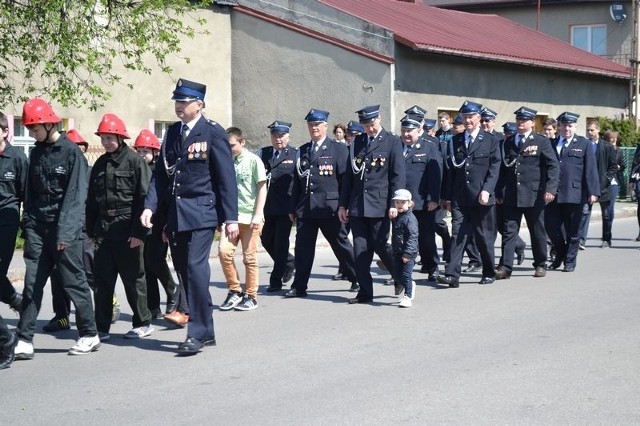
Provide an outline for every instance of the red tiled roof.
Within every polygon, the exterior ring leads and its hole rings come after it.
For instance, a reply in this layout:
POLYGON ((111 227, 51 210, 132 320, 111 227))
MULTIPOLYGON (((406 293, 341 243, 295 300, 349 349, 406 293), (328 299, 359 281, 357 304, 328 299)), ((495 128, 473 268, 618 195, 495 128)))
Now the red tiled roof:
POLYGON ((334 8, 377 25, 394 33, 395 40, 414 49, 437 53, 449 54, 498 61, 621 78, 630 78, 630 68, 574 47, 567 43, 496 15, 476 14, 438 8, 422 4, 395 0, 317 0, 334 8))

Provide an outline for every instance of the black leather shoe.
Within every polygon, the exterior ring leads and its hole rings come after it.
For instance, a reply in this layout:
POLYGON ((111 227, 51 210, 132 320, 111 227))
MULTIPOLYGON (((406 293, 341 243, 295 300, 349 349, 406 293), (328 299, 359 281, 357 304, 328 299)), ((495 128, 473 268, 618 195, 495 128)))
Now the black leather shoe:
POLYGON ((387 286, 393 285, 395 284, 395 280, 392 278, 388 279, 387 278, 384 282, 384 285, 387 286))
POLYGON ((461 272, 467 273, 471 273, 481 269, 482 265, 475 263, 471 264, 470 264, 461 272))
POLYGON ((373 299, 367 298, 360 298, 356 297, 348 300, 348 304, 363 304, 370 303, 374 300, 373 299))
POLYGON ((565 265, 563 272, 574 272, 575 268, 575 266, 573 265, 565 265))
POLYGON ((16 312, 21 314, 22 310, 23 298, 21 293, 15 292, 11 297, 11 299, 9 303, 10 308, 16 312))
POLYGON ((547 276, 546 275, 546 270, 545 268, 541 266, 537 266, 536 268, 535 266, 535 271, 533 276, 538 278, 547 276))
POLYGON ((292 298, 299 297, 299 298, 303 297, 307 297, 307 295, 308 295, 306 291, 301 291, 294 288, 285 293, 285 298, 292 298))
POLYGON ((430 282, 437 282, 437 278, 441 275, 440 274, 438 270, 436 270, 429 273, 428 280, 430 282))
POLYGON ((266 290, 267 293, 271 293, 278 292, 282 291, 282 287, 270 286, 268 286, 266 290))
POLYGON ((458 288, 459 286, 459 279, 456 278, 451 276, 443 275, 441 275, 437 277, 437 281, 442 284, 448 285, 451 288, 458 288))
POLYGON ((293 277, 295 273, 295 269, 293 268, 287 268, 283 276, 282 281, 284 283, 289 282, 293 277))
POLYGON ((172 312, 176 311, 177 308, 177 304, 175 300, 173 297, 169 297, 167 300, 166 304, 165 313, 168 314, 172 313, 172 312))
POLYGON ((482 278, 479 282, 479 284, 490 284, 495 282, 495 278, 491 277, 482 277, 482 278))
POLYGON ((339 272, 337 273, 331 277, 332 280, 337 281, 345 279, 345 278, 342 272, 339 272))
POLYGON ((503 267, 500 267, 496 269, 496 274, 495 279, 497 280, 510 279, 512 273, 503 267))
POLYGON ((517 265, 522 265, 525 259, 525 254, 524 250, 520 251, 517 251, 516 254, 516 261, 517 265))
POLYGON ((202 342, 203 345, 206 346, 216 346, 216 343, 215 336, 208 336, 210 337, 206 337, 202 342))
POLYGON ((562 266, 563 260, 559 258, 555 258, 551 264, 550 264, 549 268, 553 270, 556 270, 562 266))
POLYGON ((360 289, 360 287, 358 283, 357 282, 353 282, 350 287, 349 292, 354 292, 354 293, 359 291, 360 289))
POLYGON ((401 283, 397 282, 394 282, 394 295, 398 296, 399 295, 401 294, 404 288, 404 287, 401 283))
POLYGON ((204 342, 192 337, 188 337, 185 341, 178 346, 178 355, 183 356, 194 355, 201 351, 204 346, 205 346, 204 342))
POLYGON ((1 348, 0 353, 0 370, 8 368, 12 364, 15 359, 15 354, 14 350, 18 342, 18 338, 15 333, 11 333, 12 340, 11 340, 1 348))

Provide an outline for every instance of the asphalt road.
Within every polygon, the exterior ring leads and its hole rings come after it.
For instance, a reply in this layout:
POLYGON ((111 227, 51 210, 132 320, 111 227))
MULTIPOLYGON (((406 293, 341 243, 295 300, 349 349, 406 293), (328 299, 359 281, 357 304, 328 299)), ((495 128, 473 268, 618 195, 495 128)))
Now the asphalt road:
MULTIPOLYGON (((174 356, 177 344, 184 340, 185 332, 167 327, 162 320, 155 321, 156 333, 140 342, 120 338, 130 328, 130 315, 121 285, 116 288, 124 310, 123 318, 112 327, 112 339, 93 354, 77 358, 66 354, 76 336, 74 329, 53 335, 35 334, 35 359, 15 362, 9 370, 0 371, 0 425, 109 424, 136 425, 179 424, 342 425, 354 424, 557 425, 582 424, 640 424, 640 359, 639 281, 640 243, 633 241, 638 232, 636 218, 624 218, 614 221, 614 248, 599 249, 600 223, 592 222, 587 250, 580 253, 575 273, 551 272, 543 279, 532 278, 530 251, 523 267, 517 268, 511 279, 484 286, 476 284, 481 275, 464 276, 458 290, 425 283, 426 276, 416 272, 418 284, 413 309, 394 307, 393 288, 380 285, 385 276, 374 266, 376 300, 371 305, 347 305, 349 283, 329 280, 336 271, 336 259, 328 248, 318 247, 309 298, 289 300, 276 295, 259 295, 259 309, 251 312, 214 312, 218 345, 188 359, 174 356)), ((223 302, 226 292, 217 260, 213 259, 211 290, 216 304, 223 302)), ((50 295, 46 289, 38 329, 52 316, 50 295)), ((260 254, 262 283, 268 283, 269 258, 260 254)), ((17 316, 2 304, 0 313, 15 327, 17 316)))

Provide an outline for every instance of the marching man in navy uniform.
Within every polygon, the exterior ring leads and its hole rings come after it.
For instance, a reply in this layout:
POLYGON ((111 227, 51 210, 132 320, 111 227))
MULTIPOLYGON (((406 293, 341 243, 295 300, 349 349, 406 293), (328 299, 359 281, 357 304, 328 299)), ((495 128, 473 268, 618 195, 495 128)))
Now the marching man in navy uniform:
POLYGON ((589 141, 585 138, 575 134, 577 121, 580 115, 570 112, 565 112, 557 118, 560 130, 559 135, 554 142, 560 170, 558 187, 556 199, 545 208, 545 226, 556 253, 555 259, 551 265, 551 269, 558 269, 564 261, 564 272, 571 272, 575 270, 580 239, 579 231, 583 205, 587 203, 594 204, 600 195, 600 186, 595 155, 589 141))
POLYGON ((391 199, 395 191, 405 187, 406 177, 405 165, 400 138, 386 131, 381 125, 380 105, 366 107, 356 112, 365 132, 357 137, 350 146, 350 166, 341 190, 339 216, 343 223, 350 222, 354 245, 356 277, 360 287, 356 297, 349 300, 349 304, 370 303, 373 299, 372 277, 370 271, 374 250, 385 265, 392 265, 392 250, 387 241, 390 233, 390 220, 398 215, 391 199))
POLYGON ((438 139, 424 135, 423 124, 425 110, 416 106, 406 111, 407 115, 401 119, 401 137, 404 145, 403 150, 405 160, 406 178, 406 188, 412 195, 414 204, 412 211, 417 220, 419 229, 418 242, 420 258, 422 263, 421 272, 429 274, 429 281, 435 281, 438 271, 439 258, 435 238, 435 215, 440 203, 442 175, 442 160, 438 139))
POLYGON ((267 174, 267 197, 264 209, 265 220, 261 236, 261 243, 272 259, 274 263, 267 292, 277 292, 282 290, 283 284, 291 280, 295 270, 294 258, 289 251, 289 244, 292 225, 289 215, 298 149, 289 144, 289 133, 292 124, 278 119, 269 125, 272 146, 261 148, 257 154, 262 160, 267 174))
POLYGON ((352 284, 351 291, 358 291, 355 274, 353 248, 345 233, 339 232, 343 226, 337 215, 339 195, 348 166, 348 149, 346 145, 327 137, 329 112, 311 108, 305 118, 307 122, 311 141, 301 146, 299 152, 299 158, 296 164, 296 177, 294 183, 290 217, 297 225, 295 252, 296 273, 291 290, 284 295, 289 298, 307 296, 307 289, 314 258, 318 229, 322 232, 337 258, 342 261, 343 273, 352 284))
POLYGON ((482 106, 474 102, 466 101, 460 109, 465 131, 454 136, 451 143, 450 161, 445 199, 455 214, 463 217, 459 228, 454 229, 451 257, 451 262, 446 266, 445 275, 438 277, 438 282, 454 288, 458 287, 464 248, 469 235, 473 233, 481 257, 483 270, 481 284, 487 284, 495 281, 494 253, 495 229, 495 189, 499 174, 501 158, 497 139, 480 128, 480 113, 482 106))
POLYGON ((168 205, 165 231, 169 238, 175 270, 186 292, 189 310, 187 338, 178 348, 178 355, 192 355, 201 351, 204 346, 215 345, 213 306, 209 290, 210 274, 209 256, 216 226, 224 224, 229 238, 234 239, 238 236, 238 194, 232 157, 225 130, 216 122, 206 119, 202 114, 206 89, 205 85, 180 78, 173 93, 176 114, 180 120, 169 127, 162 147, 158 164, 154 170, 141 219, 143 224, 150 229, 152 215, 164 201, 168 205))
POLYGON ((544 214, 545 206, 554 200, 557 189, 559 173, 557 158, 548 138, 536 133, 533 128, 537 111, 523 106, 515 112, 517 125, 517 132, 506 139, 503 144, 502 153, 503 162, 497 192, 499 200, 503 206, 504 216, 503 223, 497 225, 504 227, 502 264, 496 272, 496 279, 507 279, 511 277, 522 216, 524 215, 530 233, 535 272, 533 277, 544 277, 546 273, 547 252, 546 247, 546 233, 544 223, 544 214))

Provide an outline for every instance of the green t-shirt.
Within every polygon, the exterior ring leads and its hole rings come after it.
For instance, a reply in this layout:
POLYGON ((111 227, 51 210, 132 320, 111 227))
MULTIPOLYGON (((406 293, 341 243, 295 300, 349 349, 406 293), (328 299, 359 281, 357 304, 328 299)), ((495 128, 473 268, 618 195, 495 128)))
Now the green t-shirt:
POLYGON ((262 160, 256 155, 245 149, 240 155, 234 158, 234 164, 238 189, 238 222, 242 224, 250 224, 254 211, 255 203, 258 193, 258 183, 266 180, 266 172, 262 160))

